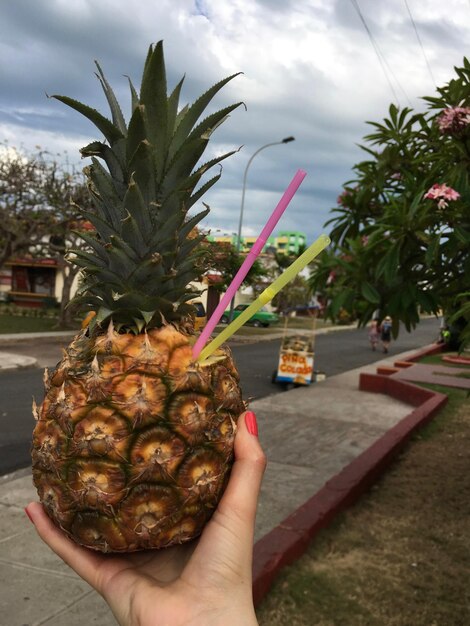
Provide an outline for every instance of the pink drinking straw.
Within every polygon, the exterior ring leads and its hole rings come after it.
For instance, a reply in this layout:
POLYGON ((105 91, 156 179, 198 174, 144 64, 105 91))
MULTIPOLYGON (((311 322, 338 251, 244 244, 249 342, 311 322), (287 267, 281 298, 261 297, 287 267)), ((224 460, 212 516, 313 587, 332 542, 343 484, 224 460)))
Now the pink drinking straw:
POLYGON ((198 357, 215 327, 224 313, 227 306, 235 295, 237 291, 279 220, 306 175, 305 171, 299 169, 293 178, 263 229, 228 288, 197 340, 193 348, 192 354, 194 359, 198 357))

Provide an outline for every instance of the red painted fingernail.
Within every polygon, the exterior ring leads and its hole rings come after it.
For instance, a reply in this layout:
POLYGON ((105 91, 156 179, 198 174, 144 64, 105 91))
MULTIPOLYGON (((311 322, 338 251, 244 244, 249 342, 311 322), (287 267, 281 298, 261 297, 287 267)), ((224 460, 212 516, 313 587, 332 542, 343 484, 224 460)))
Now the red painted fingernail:
POLYGON ((30 513, 29 512, 27 508, 24 508, 24 510, 30 521, 34 524, 33 520, 30 513))
POLYGON ((247 429, 249 433, 255 436, 258 436, 258 429, 256 417, 254 413, 250 411, 248 411, 245 415, 245 421, 247 429))

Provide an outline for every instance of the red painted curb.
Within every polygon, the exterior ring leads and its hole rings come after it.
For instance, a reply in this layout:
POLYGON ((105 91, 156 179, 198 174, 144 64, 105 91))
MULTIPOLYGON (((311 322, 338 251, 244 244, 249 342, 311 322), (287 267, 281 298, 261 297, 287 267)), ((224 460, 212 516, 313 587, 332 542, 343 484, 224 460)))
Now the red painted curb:
POLYGON ((463 356, 443 356, 442 359, 445 362, 454 363, 452 364, 470 365, 470 358, 463 356))
MULTIPOLYGON (((414 432, 430 420, 447 401, 446 395, 428 390, 407 382, 394 379, 386 375, 368 374, 362 373, 360 377, 359 388, 364 391, 372 391, 385 394, 407 402, 416 408, 381 437, 371 446, 333 477, 313 496, 255 544, 253 566, 253 595, 256 606, 266 594, 282 568, 298 559, 306 550, 309 544, 316 534, 330 523, 336 515, 357 500, 371 484, 373 484, 414 432)), ((430 351, 423 350, 406 360, 417 359, 426 354, 434 354, 434 346, 430 346, 430 351)))
POLYGON ((382 366, 378 366, 377 369, 377 374, 386 375, 391 375, 396 373, 399 371, 397 367, 382 366))
POLYGON ((408 361, 406 359, 402 361, 401 360, 397 361, 394 362, 394 367, 399 368, 407 368, 412 366, 414 362, 408 361))
POLYGON ((409 361, 414 362, 419 361, 422 357, 431 355, 438 354, 444 351, 445 344, 434 343, 424 347, 420 350, 409 357, 405 358, 404 361, 409 361))

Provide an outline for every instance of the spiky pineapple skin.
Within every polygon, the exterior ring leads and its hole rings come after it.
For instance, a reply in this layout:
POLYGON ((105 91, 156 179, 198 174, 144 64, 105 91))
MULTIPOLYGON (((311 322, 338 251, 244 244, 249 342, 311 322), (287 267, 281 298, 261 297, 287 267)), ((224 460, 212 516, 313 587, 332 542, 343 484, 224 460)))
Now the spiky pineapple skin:
POLYGON ((141 334, 117 333, 111 326, 105 334, 94 337, 85 329, 74 338, 54 372, 45 378, 45 398, 38 410, 32 445, 33 479, 41 501, 52 520, 80 545, 105 552, 124 552, 165 547, 187 541, 199 535, 213 512, 224 490, 233 460, 233 444, 238 416, 244 409, 238 375, 228 348, 221 349, 214 359, 200 365, 192 360, 193 336, 170 325, 141 334))

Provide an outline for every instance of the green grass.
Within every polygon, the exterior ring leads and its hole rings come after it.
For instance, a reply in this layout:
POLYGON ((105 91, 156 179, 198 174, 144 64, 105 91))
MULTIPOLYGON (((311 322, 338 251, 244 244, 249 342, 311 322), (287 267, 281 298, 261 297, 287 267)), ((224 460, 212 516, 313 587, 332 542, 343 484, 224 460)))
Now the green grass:
POLYGON ((467 623, 463 615, 469 615, 470 601, 467 580, 470 557, 467 540, 470 529, 470 513, 467 481, 470 410, 467 392, 434 385, 421 385, 448 394, 449 401, 432 422, 419 432, 372 489, 353 506, 345 511, 326 529, 320 533, 304 555, 295 563, 284 570, 257 611, 260 626, 401 626, 411 624, 415 626, 459 626, 467 623))
MULTIPOLYGON (((248 336, 278 334, 284 332, 284 322, 283 320, 277 324, 273 324, 266 328, 257 328, 249 324, 246 324, 237 331, 237 335, 248 336)), ((313 331, 313 325, 312 320, 305 318, 290 318, 287 326, 288 330, 299 330, 308 333, 313 331)), ((317 330, 332 326, 331 322, 322 320, 317 320, 315 328, 317 330)), ((227 325, 219 324, 216 328, 216 332, 221 332, 227 325)))
POLYGON ((21 316, 0 315, 0 334, 26 333, 39 332, 48 332, 56 330, 57 320, 56 318, 25 317, 21 316))
MULTIPOLYGON (((282 332, 282 326, 276 325, 272 325, 267 328, 257 328, 250 325, 244 325, 236 332, 234 336, 262 336, 277 335, 282 332)), ((226 325, 218 325, 216 328, 216 332, 218 333, 222 331, 226 328, 226 325)))
POLYGON ((442 356, 446 355, 447 356, 458 356, 457 352, 453 353, 447 352, 449 353, 441 353, 433 355, 429 355, 422 357, 419 361, 419 363, 426 364, 438 364, 446 367, 453 368, 461 368, 466 367, 466 364, 460 364, 447 362, 442 360, 442 356))
MULTIPOLYGON (((311 318, 303 317, 296 317, 292 318, 289 318, 287 325, 288 329, 300 329, 311 330, 314 326, 314 322, 311 318)), ((319 329, 327 327, 332 326, 331 320, 326 321, 322 319, 317 319, 315 323, 315 328, 319 329)), ((284 328, 284 321, 283 319, 279 325, 284 328)))
MULTIPOLYGON (((33 332, 48 332, 56 330, 57 318, 49 317, 39 317, 27 315, 11 315, 0 312, 0 334, 26 333, 33 332)), ((267 328, 257 328, 251 325, 244 325, 237 333, 238 336, 267 336, 282 333, 284 329, 284 323, 282 322, 277 324, 271 325, 267 328)), ((308 332, 312 332, 312 321, 306 318, 291 318, 288 323, 288 329, 296 329, 308 332)), ((317 330, 325 327, 331 326, 331 322, 326 322, 322 320, 317 320, 316 327, 317 330)), ((227 325, 217 325, 216 331, 221 332, 227 325)))
POLYGON ((465 390, 439 385, 424 383, 419 383, 420 388, 421 387, 447 395, 448 400, 445 405, 434 418, 420 429, 412 438, 412 440, 427 440, 432 438, 442 432, 446 428, 450 428, 449 424, 451 418, 468 398, 468 394, 465 390))

